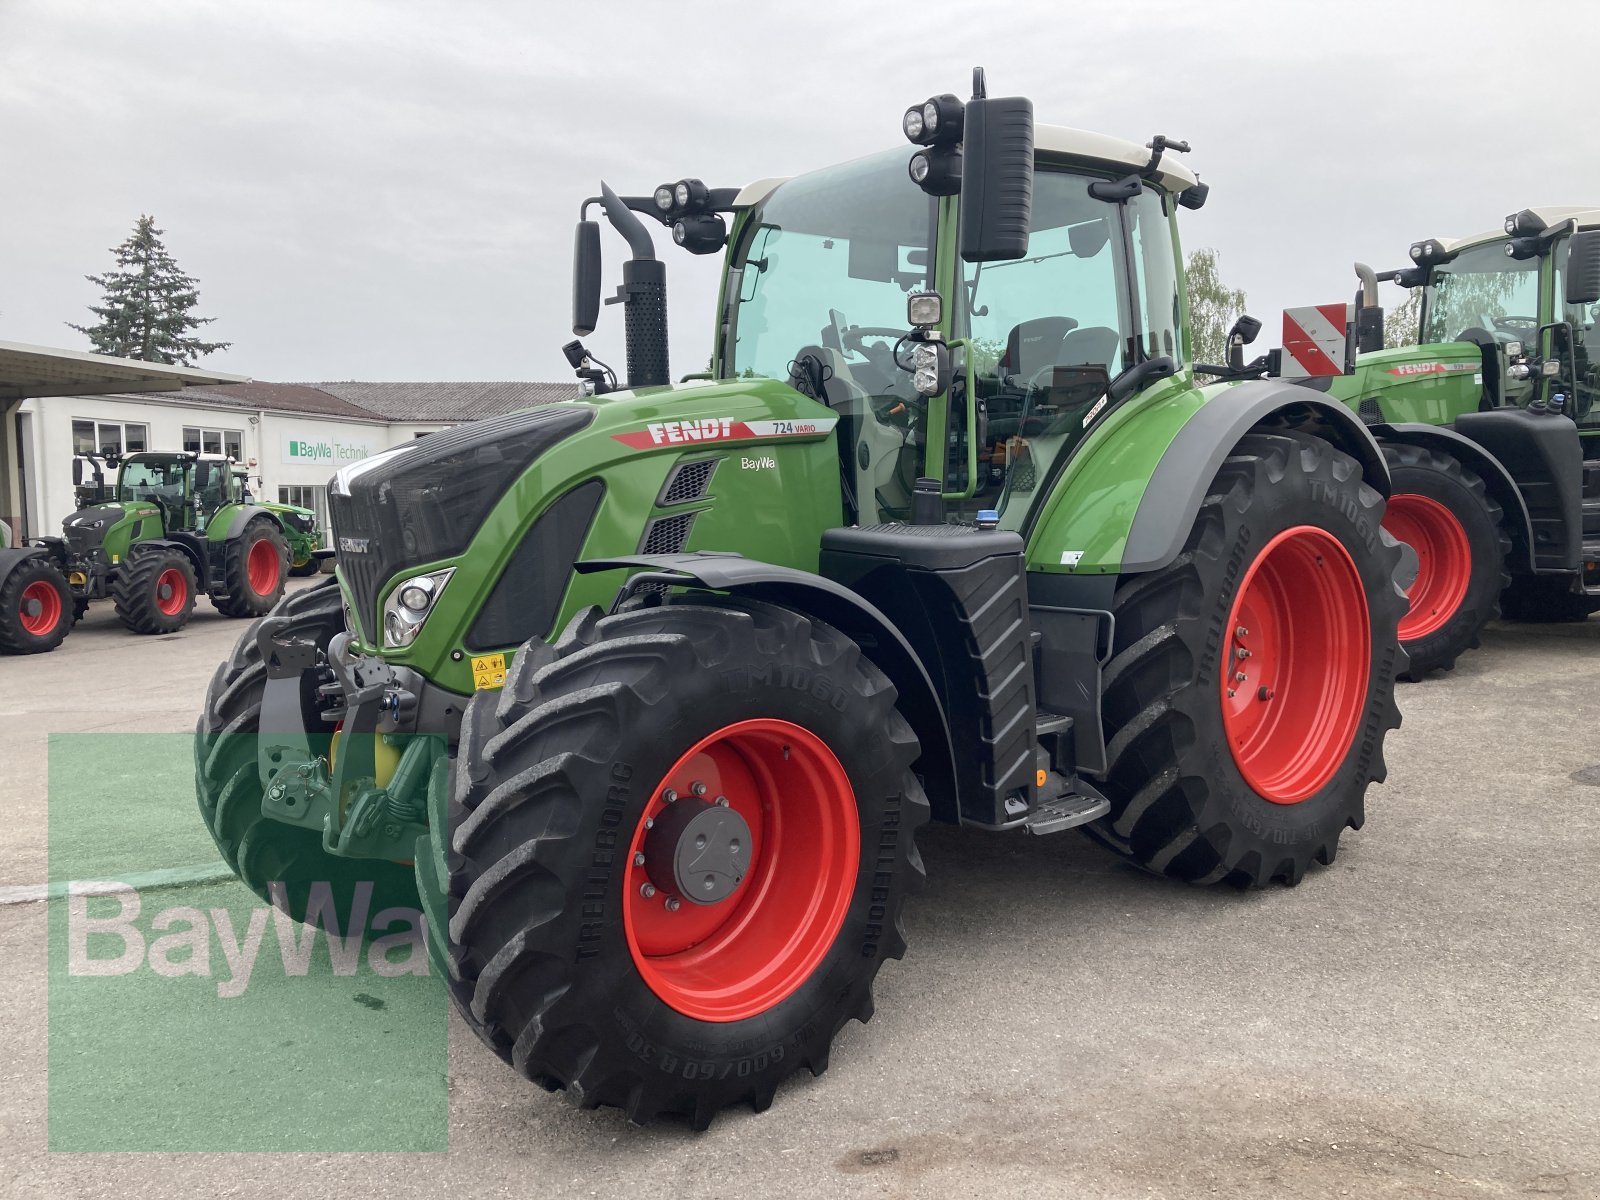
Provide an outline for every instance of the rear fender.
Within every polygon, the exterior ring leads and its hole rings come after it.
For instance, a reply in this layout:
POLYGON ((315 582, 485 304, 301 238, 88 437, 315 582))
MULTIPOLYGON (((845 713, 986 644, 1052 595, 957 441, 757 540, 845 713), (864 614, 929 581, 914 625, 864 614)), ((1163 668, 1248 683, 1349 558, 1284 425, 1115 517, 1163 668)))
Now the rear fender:
POLYGON ((1483 478, 1487 492, 1502 507, 1513 548, 1508 567, 1519 570, 1534 571, 1532 522, 1525 501, 1512 476, 1499 460, 1477 443, 1450 429, 1426 424, 1403 423, 1394 425, 1378 424, 1370 428, 1379 441, 1414 446, 1453 456, 1483 478))
POLYGON ((1380 447, 1353 411, 1327 395, 1277 380, 1256 380, 1195 388, 1183 376, 1151 389, 1139 404, 1113 409, 1075 452, 1028 527, 1027 565, 1030 572, 1079 576, 1116 575, 1160 569, 1180 554, 1216 472, 1245 435, 1253 431, 1296 430, 1324 437, 1357 460, 1367 482, 1386 498, 1391 487, 1380 447))
POLYGON ((920 756, 914 768, 922 779, 936 820, 959 822, 955 765, 944 707, 927 670, 911 644, 883 612, 843 585, 816 574, 730 554, 691 553, 672 555, 643 555, 580 561, 574 565, 579 574, 622 569, 634 574, 649 573, 655 580, 681 586, 696 585, 709 590, 773 604, 823 620, 856 640, 873 663, 889 677, 898 693, 897 705, 920 740, 920 756))

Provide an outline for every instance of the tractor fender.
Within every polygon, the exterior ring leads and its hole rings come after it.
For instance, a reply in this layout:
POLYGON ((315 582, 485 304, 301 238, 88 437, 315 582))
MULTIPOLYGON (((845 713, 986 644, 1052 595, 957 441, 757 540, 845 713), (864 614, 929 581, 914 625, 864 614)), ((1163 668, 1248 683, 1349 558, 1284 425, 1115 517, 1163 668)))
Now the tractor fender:
POLYGON ((29 546, 0 548, 0 585, 2 585, 12 572, 23 563, 31 559, 41 557, 53 560, 54 556, 46 546, 29 546))
POLYGON ((1507 567, 1525 567, 1530 571, 1534 570, 1532 521, 1524 498, 1514 479, 1500 460, 1478 443, 1449 428, 1420 423, 1379 424, 1370 427, 1380 443, 1390 442, 1426 448, 1455 457, 1482 477, 1488 494, 1500 504, 1508 524, 1517 561, 1507 567))
POLYGON ((955 761, 944 707, 927 668, 908 640, 882 611, 844 585, 822 576, 729 553, 705 552, 663 555, 641 555, 579 561, 573 569, 584 574, 610 570, 648 573, 661 582, 697 585, 706 589, 777 605, 821 620, 861 642, 872 662, 888 676, 898 692, 897 704, 917 735, 922 749, 915 769, 922 778, 935 819, 958 823, 955 761))
POLYGON ((145 547, 178 550, 191 560, 200 592, 206 591, 212 574, 208 558, 205 541, 197 535, 181 531, 171 531, 161 538, 140 540, 130 547, 130 554, 145 547))
POLYGON ((1147 484, 1130 525, 1120 570, 1125 573, 1154 571, 1168 565, 1179 555, 1188 537, 1212 480, 1241 439, 1256 428, 1301 430, 1321 436, 1359 461, 1366 482, 1387 499, 1390 489, 1388 469, 1380 447, 1361 419, 1345 405, 1301 387, 1275 380, 1253 380, 1234 385, 1197 409, 1168 445, 1147 484))
POLYGON ((221 539, 217 539, 214 532, 208 531, 213 540, 225 540, 230 541, 240 536, 249 522, 259 516, 264 516, 272 520, 281 532, 285 532, 281 520, 271 510, 255 505, 240 504, 227 523, 221 539))

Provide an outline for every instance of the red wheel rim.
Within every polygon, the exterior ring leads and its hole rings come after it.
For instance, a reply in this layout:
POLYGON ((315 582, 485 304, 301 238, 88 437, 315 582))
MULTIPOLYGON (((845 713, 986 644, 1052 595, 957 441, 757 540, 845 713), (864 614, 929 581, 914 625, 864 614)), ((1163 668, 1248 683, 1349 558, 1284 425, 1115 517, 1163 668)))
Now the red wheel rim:
POLYGON ((247 555, 247 573, 250 586, 260 596, 270 595, 277 586, 280 566, 279 555, 270 540, 262 537, 252 545, 247 555))
POLYGON ((678 1012, 703 1021, 732 1022, 761 1014, 791 995, 815 970, 839 934, 855 886, 860 853, 860 829, 854 794, 843 766, 820 738, 798 725, 775 719, 754 719, 731 724, 702 739, 676 762, 652 794, 631 842, 624 879, 623 923, 633 962, 654 993, 678 1012), (749 828, 748 870, 728 898, 701 905, 654 887, 649 867, 639 864, 653 823, 669 809, 668 791, 680 797, 675 803, 696 802, 697 784, 705 785, 701 804, 723 797, 749 828))
POLYGON ((1233 759, 1243 777, 1260 796, 1274 803, 1292 804, 1310 797, 1333 776, 1350 749, 1365 704, 1370 666, 1370 623, 1364 587, 1351 555, 1330 533, 1312 526, 1298 526, 1277 534, 1256 557, 1244 575, 1230 612, 1221 680, 1223 724, 1233 759))
POLYGON ((49 635, 61 621, 63 607, 58 589, 46 580, 38 580, 23 588, 20 598, 20 623, 25 632, 33 636, 49 635))
POLYGON ((169 567, 161 572, 156 581, 156 605, 163 614, 170 616, 177 615, 183 611, 188 595, 188 584, 182 572, 178 569, 169 567))
POLYGON ((1397 539, 1410 545, 1418 556, 1418 573, 1409 593, 1410 608, 1399 624, 1399 636, 1402 642, 1418 639, 1437 631, 1453 617, 1464 600, 1470 583, 1472 563, 1470 544, 1463 525, 1445 504, 1418 494, 1397 494, 1390 498, 1382 525, 1397 539))

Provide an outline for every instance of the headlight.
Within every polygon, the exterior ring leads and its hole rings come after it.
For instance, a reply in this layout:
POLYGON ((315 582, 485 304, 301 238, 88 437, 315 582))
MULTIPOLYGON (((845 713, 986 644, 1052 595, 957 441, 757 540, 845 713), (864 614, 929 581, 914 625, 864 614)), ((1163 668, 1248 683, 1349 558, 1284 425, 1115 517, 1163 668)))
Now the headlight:
POLYGON ((939 111, 936 103, 930 99, 922 108, 923 129, 929 133, 937 133, 939 126, 939 111))
POLYGON ((924 131, 924 107, 912 107, 907 110, 903 118, 903 132, 910 141, 917 142, 922 138, 924 131))
POLYGON ((1410 257, 1414 260, 1421 260, 1423 253, 1423 246, 1420 244, 1413 244, 1410 248, 1410 257))
POLYGON ((948 348, 941 342, 925 341, 916 344, 910 356, 910 362, 913 372, 913 384, 918 393, 924 396, 934 396, 944 391, 949 384, 950 362, 948 348))
POLYGON ((385 648, 396 649, 403 648, 413 643, 455 568, 446 569, 405 579, 390 592, 384 604, 383 624, 385 648))
POLYGON ((911 179, 916 183, 920 185, 927 179, 930 172, 931 162, 928 154, 924 151, 919 151, 911 157, 908 168, 911 179))
POLYGON ((663 185, 655 189, 653 199, 657 208, 663 212, 670 210, 673 206, 674 198, 674 188, 670 185, 663 185))
POLYGON ((687 208, 690 198, 690 189, 687 181, 682 181, 675 185, 673 194, 675 202, 679 208, 687 208))

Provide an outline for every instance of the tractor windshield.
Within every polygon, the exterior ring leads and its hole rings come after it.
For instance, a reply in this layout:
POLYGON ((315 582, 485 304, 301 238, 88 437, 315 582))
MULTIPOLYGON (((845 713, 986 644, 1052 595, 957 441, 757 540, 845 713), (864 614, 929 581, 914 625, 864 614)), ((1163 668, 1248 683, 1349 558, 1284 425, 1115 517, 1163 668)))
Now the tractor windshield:
POLYGON ((1036 174, 1027 258, 964 266, 965 298, 957 314, 971 337, 971 381, 987 412, 986 439, 979 449, 974 506, 999 510, 1002 528, 1022 529, 1036 499, 1049 493, 1050 480, 1106 408, 1107 382, 1142 360, 1164 355, 1183 360, 1176 250, 1166 198, 1149 187, 1123 205, 1093 197, 1088 187, 1093 176, 1043 166, 1036 174))
POLYGON ((1493 241, 1463 251, 1453 260, 1435 267, 1424 295, 1421 323, 1421 343, 1468 341, 1486 344, 1532 338, 1539 325, 1539 259, 1533 258, 1518 260, 1507 256, 1504 241, 1493 241))
POLYGON ((904 151, 891 151, 782 183, 754 212, 746 228, 728 280, 731 325, 723 359, 724 376, 784 379, 833 408, 840 416, 839 434, 851 506, 863 523, 906 513, 920 458, 915 421, 927 405, 913 386, 911 373, 896 364, 896 345, 908 331, 906 299, 910 292, 931 289, 931 252, 938 206, 908 178, 904 151))
POLYGON ((188 465, 185 460, 174 458, 135 458, 124 462, 119 473, 117 495, 118 501, 147 501, 181 503, 184 496, 184 476, 188 465))

